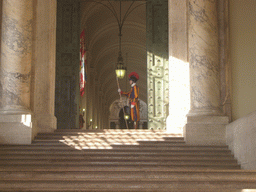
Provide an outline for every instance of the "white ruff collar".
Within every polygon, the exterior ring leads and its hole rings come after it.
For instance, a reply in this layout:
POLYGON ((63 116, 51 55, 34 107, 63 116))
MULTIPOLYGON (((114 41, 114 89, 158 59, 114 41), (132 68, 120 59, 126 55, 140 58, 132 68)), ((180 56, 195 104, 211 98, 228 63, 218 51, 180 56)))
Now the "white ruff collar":
POLYGON ((137 84, 135 83, 134 83, 130 85, 132 86, 130 87, 133 87, 137 84))

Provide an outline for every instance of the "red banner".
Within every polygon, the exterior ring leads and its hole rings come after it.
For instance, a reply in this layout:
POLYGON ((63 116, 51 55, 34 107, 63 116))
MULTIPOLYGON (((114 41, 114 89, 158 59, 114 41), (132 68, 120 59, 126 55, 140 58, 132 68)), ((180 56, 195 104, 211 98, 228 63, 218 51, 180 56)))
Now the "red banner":
POLYGON ((84 94, 85 84, 87 79, 86 74, 86 58, 85 41, 85 31, 83 30, 80 35, 80 74, 79 72, 80 80, 80 95, 83 96, 84 94))

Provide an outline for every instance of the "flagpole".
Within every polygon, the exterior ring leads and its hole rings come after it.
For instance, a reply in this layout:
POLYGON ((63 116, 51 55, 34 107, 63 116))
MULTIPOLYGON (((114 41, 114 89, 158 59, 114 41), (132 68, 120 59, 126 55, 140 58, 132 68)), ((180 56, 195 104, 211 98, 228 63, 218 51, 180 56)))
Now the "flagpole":
MULTIPOLYGON (((116 78, 118 89, 120 89, 119 80, 118 82, 118 78, 116 75, 116 78)), ((127 121, 124 117, 125 121, 127 130, 128 128, 129 130, 128 126, 127 121)), ((120 100, 120 102, 122 102, 121 97, 121 92, 119 92, 120 100)), ((122 107, 123 109, 123 114, 125 115, 124 107, 122 107)))

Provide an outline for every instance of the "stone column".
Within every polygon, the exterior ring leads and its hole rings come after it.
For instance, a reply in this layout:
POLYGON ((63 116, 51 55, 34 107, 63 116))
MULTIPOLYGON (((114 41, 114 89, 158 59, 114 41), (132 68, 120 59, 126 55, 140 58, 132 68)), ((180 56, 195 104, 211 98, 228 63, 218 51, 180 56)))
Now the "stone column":
POLYGON ((3 96, 2 100, 3 104, 3 109, 7 112, 30 112, 30 85, 31 73, 32 51, 32 20, 33 16, 32 7, 32 0, 26 0, 22 1, 14 0, 3 0, 2 31, 2 40, 1 71, 1 80, 3 88, 3 96))
POLYGON ((95 127, 97 126, 99 129, 99 118, 100 114, 99 105, 99 84, 100 86, 98 79, 96 79, 95 82, 94 87, 95 85, 95 104, 94 102, 95 110, 95 127))
POLYGON ((102 113, 103 115, 102 101, 103 93, 100 88, 99 95, 99 125, 98 125, 100 129, 103 129, 103 125, 102 120, 103 120, 102 113))
POLYGON ((31 112, 30 99, 31 75, 32 53, 32 31, 33 9, 33 0, 3 0, 2 25, 1 50, 1 73, 2 95, 2 108, 0 112, 0 128, 1 132, 0 135, 5 138, 0 138, 1 143, 31 143, 31 112))
MULTIPOLYGON (((94 68, 91 68, 90 66, 88 73, 90 75, 89 82, 88 80, 89 84, 88 85, 90 90, 90 94, 88 94, 88 106, 89 110, 88 115, 89 119, 92 119, 93 120, 92 124, 94 125, 95 118, 94 113, 94 106, 95 108, 94 103, 94 78, 95 72, 94 68)), ((88 62, 89 64, 89 61, 88 62)))
POLYGON ((220 76, 219 53, 217 11, 217 0, 189 0, 188 9, 188 15, 189 51, 190 73, 190 84, 191 104, 191 108, 187 118, 187 124, 184 134, 187 143, 192 144, 202 144, 207 145, 220 144, 225 144, 225 126, 228 122, 227 117, 222 116, 222 113, 220 109, 220 76))
POLYGON ((110 128, 110 124, 108 120, 108 115, 109 115, 108 111, 109 113, 109 108, 107 106, 105 96, 103 98, 103 112, 104 110, 103 117, 103 124, 105 125, 103 129, 109 129, 110 128))

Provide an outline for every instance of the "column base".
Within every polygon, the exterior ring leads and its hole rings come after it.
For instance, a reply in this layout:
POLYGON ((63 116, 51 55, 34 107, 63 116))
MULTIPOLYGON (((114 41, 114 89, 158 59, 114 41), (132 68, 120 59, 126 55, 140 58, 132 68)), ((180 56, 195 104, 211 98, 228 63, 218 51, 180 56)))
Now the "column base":
POLYGON ((57 119, 54 115, 48 114, 38 114, 37 116, 36 114, 37 128, 39 133, 50 133, 55 132, 53 131, 57 129, 57 119))
POLYGON ((0 114, 0 144, 16 144, 18 145, 31 144, 32 140, 32 117, 31 113, 25 113, 23 114, 0 114))
POLYGON ((0 112, 0 116, 1 114, 5 115, 18 114, 30 114, 31 112, 32 111, 22 106, 18 105, 9 105, 7 106, 6 106, 2 108, 1 108, 0 112))
POLYGON ((188 114, 186 115, 189 116, 222 116, 224 115, 219 108, 215 108, 211 107, 213 108, 204 108, 194 109, 190 110, 188 114))
POLYGON ((187 123, 184 129, 184 135, 185 141, 187 144, 194 145, 226 145, 226 126, 229 122, 229 121, 228 117, 224 116, 188 116, 187 119, 187 123))

